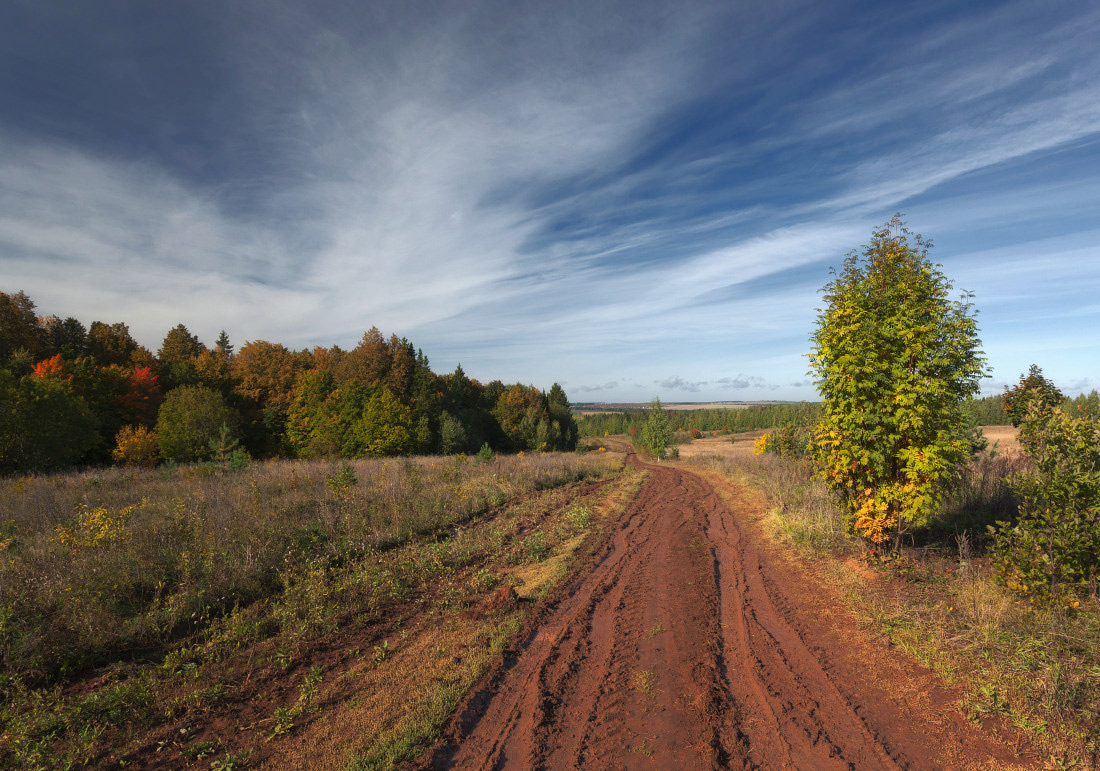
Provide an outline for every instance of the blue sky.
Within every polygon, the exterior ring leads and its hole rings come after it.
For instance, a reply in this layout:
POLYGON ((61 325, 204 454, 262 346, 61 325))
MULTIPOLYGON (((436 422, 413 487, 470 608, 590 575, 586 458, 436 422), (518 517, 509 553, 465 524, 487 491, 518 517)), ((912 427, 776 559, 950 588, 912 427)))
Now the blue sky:
POLYGON ((1067 393, 1100 388, 1100 6, 1094 2, 915 3, 877 2, 368 2, 63 3, 11 0, 0 11, 0 291, 26 290, 45 314, 124 322, 154 351, 167 330, 181 321, 209 344, 223 327, 237 345, 252 339, 351 347, 370 325, 411 338, 442 372, 460 362, 472 377, 548 385, 560 380, 573 401, 814 399, 805 357, 827 273, 896 211, 936 244, 931 254, 958 288, 973 291, 991 374, 982 390, 994 394, 1036 362, 1067 393))

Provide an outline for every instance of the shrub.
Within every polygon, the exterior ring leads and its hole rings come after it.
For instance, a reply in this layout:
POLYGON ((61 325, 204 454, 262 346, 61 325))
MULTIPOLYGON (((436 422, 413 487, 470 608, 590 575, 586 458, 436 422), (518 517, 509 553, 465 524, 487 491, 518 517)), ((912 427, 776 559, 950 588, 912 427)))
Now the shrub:
POLYGON ((122 427, 116 437, 116 446, 112 453, 113 459, 121 466, 155 467, 158 459, 157 440, 156 434, 145 426, 131 426, 122 427))
POLYGON ((1072 605, 1077 597, 1087 592, 1095 597, 1097 574, 1100 570, 1100 422, 1086 417, 1073 418, 1062 410, 1045 403, 1036 392, 1021 425, 1020 440, 1035 469, 1012 475, 1008 481, 1019 500, 1019 516, 1015 523, 1000 522, 991 530, 994 536, 993 554, 1000 576, 1010 588, 1020 594, 1040 601, 1063 600, 1072 605))
POLYGON ((484 442, 477 454, 477 460, 481 463, 491 463, 495 458, 495 454, 487 442, 484 442))
POLYGON ((187 462, 205 459, 211 455, 211 442, 221 442, 223 426, 235 425, 234 416, 221 395, 212 389, 201 386, 182 386, 169 392, 158 413, 156 432, 161 457, 179 462, 187 462))
POLYGON ((761 455, 766 453, 775 454, 783 458, 803 458, 809 455, 811 444, 810 430, 804 427, 784 426, 763 434, 754 441, 754 454, 761 455))

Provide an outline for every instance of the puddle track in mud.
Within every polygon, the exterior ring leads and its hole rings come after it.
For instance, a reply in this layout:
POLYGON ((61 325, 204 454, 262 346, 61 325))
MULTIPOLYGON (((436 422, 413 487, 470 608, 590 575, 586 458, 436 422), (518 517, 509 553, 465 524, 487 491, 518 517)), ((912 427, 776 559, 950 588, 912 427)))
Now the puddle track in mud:
POLYGON ((720 496, 703 477, 679 468, 649 465, 630 454, 628 462, 650 469, 648 478, 624 516, 610 548, 549 615, 492 690, 470 707, 458 740, 439 746, 429 764, 436 768, 758 768, 847 769, 937 768, 949 754, 953 765, 981 765, 995 759, 1012 763, 1005 747, 994 746, 957 718, 945 736, 943 720, 921 724, 918 711, 911 710, 843 656, 830 656, 830 646, 845 645, 826 621, 799 607, 797 580, 768 565, 720 496))

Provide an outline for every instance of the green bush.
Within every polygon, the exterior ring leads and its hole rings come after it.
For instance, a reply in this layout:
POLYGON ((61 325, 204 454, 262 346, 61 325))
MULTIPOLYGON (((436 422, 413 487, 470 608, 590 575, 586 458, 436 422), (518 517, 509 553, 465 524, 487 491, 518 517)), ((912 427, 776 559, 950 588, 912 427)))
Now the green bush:
POLYGON ((161 457, 179 462, 190 462, 210 458, 223 443, 236 441, 234 436, 223 436, 222 427, 236 425, 235 416, 217 391, 201 386, 182 386, 169 392, 159 410, 156 431, 161 457))
POLYGON ((1071 606, 1086 593, 1096 596, 1097 574, 1100 570, 1100 422, 1087 417, 1074 418, 1035 395, 1021 424, 1020 441, 1035 468, 1010 476, 1009 483, 1019 500, 1019 516, 1014 523, 998 522, 998 526, 990 529, 994 537, 993 555, 1000 575, 1011 590, 1038 601, 1065 601, 1071 606))

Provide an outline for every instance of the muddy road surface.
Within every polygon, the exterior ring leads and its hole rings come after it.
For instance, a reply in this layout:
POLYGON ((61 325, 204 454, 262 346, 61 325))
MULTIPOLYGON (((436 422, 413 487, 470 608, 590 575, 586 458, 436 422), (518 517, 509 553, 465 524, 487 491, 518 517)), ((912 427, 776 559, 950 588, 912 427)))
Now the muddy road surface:
POLYGON ((649 465, 630 454, 628 462, 648 468, 649 474, 608 548, 494 678, 462 706, 449 736, 427 761, 431 767, 471 769, 742 768, 851 769, 1027 767, 950 708, 955 696, 942 690, 928 671, 904 661, 832 614, 796 573, 777 567, 747 525, 749 498, 724 500, 704 477, 681 468, 649 465))

